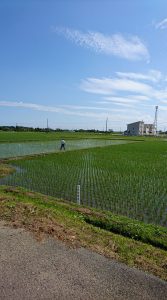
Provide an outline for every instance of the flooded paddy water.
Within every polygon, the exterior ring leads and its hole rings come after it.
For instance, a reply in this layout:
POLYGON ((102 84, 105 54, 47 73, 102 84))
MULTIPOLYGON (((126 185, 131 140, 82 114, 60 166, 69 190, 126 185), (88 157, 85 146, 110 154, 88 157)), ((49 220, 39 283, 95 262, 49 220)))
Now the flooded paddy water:
MULTIPOLYGON (((33 142, 11 143, 0 143, 0 159, 15 157, 22 156, 38 154, 46 153, 59 152, 60 150, 60 143, 59 139, 54 141, 42 142, 33 142)), ((84 139, 80 140, 66 140, 66 150, 73 150, 90 148, 97 147, 102 147, 111 145, 115 145, 129 143, 129 141, 121 140, 107 140, 87 139, 84 139)))

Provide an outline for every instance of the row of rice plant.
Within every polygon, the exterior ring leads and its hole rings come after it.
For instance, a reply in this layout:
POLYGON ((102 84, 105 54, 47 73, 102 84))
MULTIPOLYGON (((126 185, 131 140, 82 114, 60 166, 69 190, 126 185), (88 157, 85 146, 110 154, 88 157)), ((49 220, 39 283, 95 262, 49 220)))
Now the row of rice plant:
POLYGON ((13 185, 18 185, 23 186, 35 191, 65 199, 71 201, 76 201, 76 193, 77 185, 80 184, 81 188, 81 203, 98 208, 109 210, 115 213, 124 215, 151 223, 167 226, 167 142, 142 142, 137 143, 82 150, 52 154, 25 160, 13 161, 13 163, 19 167, 19 170, 1 182, 13 185))

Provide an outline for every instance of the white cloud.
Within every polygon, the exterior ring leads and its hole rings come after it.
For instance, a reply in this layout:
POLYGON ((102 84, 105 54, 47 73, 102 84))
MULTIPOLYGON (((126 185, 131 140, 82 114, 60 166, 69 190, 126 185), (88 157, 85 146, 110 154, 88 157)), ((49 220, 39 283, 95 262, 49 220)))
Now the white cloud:
POLYGON ((167 104, 167 100, 161 100, 161 103, 167 104))
MULTIPOLYGON (((39 105, 34 103, 30 103, 6 101, 0 101, 0 106, 9 107, 30 109, 49 112, 53 113, 57 113, 61 116, 65 115, 69 115, 74 116, 73 120, 78 120, 77 117, 79 117, 79 124, 82 124, 81 118, 85 119, 84 120, 84 124, 86 124, 86 128, 90 126, 87 122, 91 120, 96 129, 96 125, 100 127, 105 121, 107 117, 109 119, 110 127, 118 130, 121 126, 126 130, 126 124, 133 122, 137 120, 144 120, 147 122, 153 122, 154 114, 154 106, 150 107, 150 111, 153 111, 153 114, 149 114, 140 109, 136 106, 131 105, 132 103, 127 101, 127 100, 120 97, 115 97, 115 101, 111 103, 121 108, 116 108, 112 105, 109 106, 109 100, 100 102, 103 104, 107 104, 106 107, 101 107, 99 112, 99 106, 97 107, 79 106, 75 105, 69 106, 71 105, 65 106, 55 106, 39 105)), ((158 107, 165 113, 167 110, 167 106, 163 105, 158 107)), ((165 120, 161 118, 161 121, 165 120)), ((98 101, 98 106, 100 103, 98 101)), ((114 96, 113 99, 114 101, 114 96)))
POLYGON ((156 23, 155 27, 158 29, 166 29, 167 27, 167 18, 164 19, 158 23, 156 23))
POLYGON ((115 101, 115 105, 122 106, 122 108, 116 108, 105 106, 107 107, 87 107, 87 111, 85 106, 77 106, 71 105, 73 106, 67 105, 69 106, 65 108, 64 109, 65 105, 60 107, 53 107, 44 105, 40 105, 33 103, 15 102, 17 101, 11 102, 13 101, 0 101, 0 106, 9 107, 21 108, 30 109, 55 113, 57 113, 61 115, 71 115, 77 117, 81 117, 93 120, 95 122, 102 121, 106 120, 107 117, 115 123, 125 122, 129 122, 133 121, 133 116, 135 115, 140 116, 139 112, 131 107, 131 115, 129 115, 128 105, 121 103, 116 103, 115 101), (99 110, 101 111, 96 111, 99 110))
POLYGON ((104 116, 106 117, 108 112, 119 112, 122 110, 114 109, 110 109, 102 107, 79 106, 75 105, 68 105, 54 106, 40 105, 32 103, 28 103, 17 101, 19 102, 5 101, 0 101, 0 106, 9 107, 21 108, 30 109, 41 111, 56 113, 68 115, 80 116, 87 117, 93 117, 98 119, 100 118, 101 120, 104 116), (93 112, 97 110, 101 110, 99 112, 93 112), (105 111, 103 112, 102 113, 101 111, 105 111), (92 112, 89 111, 92 110, 92 112))
POLYGON ((84 110, 102 110, 106 109, 101 107, 87 106, 73 105, 61 105, 61 107, 69 109, 81 110, 79 109, 84 110))
MULTIPOLYGON (((111 78, 88 78, 82 81, 80 87, 84 91, 95 94, 101 96, 101 100, 99 100, 99 104, 106 106, 113 107, 124 107, 124 110, 114 114, 120 121, 120 123, 129 123, 137 121, 142 120, 147 123, 153 123, 154 119, 155 110, 155 106, 158 105, 159 107, 158 120, 159 124, 161 121, 161 128, 163 123, 166 118, 165 114, 167 111, 167 95, 166 80, 166 76, 160 72, 156 70, 149 70, 146 74, 140 73, 116 72, 116 76, 111 78)), ((110 116, 112 120, 112 115, 110 115, 110 116)))
POLYGON ((157 71, 152 72, 152 70, 145 74, 139 73, 118 72, 111 78, 88 78, 82 81, 80 88, 84 91, 95 94, 96 94, 96 99, 90 96, 86 98, 86 102, 77 102, 82 105, 66 105, 64 104, 52 106, 33 103, 29 103, 18 101, 0 101, 0 106, 9 107, 22 108, 45 112, 56 113, 60 119, 68 119, 64 116, 72 116, 72 120, 79 120, 77 124, 81 124, 83 119, 86 125, 91 122, 99 127, 101 123, 101 121, 105 123, 106 118, 108 117, 112 128, 114 124, 120 124, 126 128, 126 124, 136 121, 143 120, 148 123, 152 123, 154 119, 155 105, 159 106, 158 122, 164 123, 166 117, 165 115, 167 111, 167 91, 165 79, 165 76, 157 71), (90 106, 87 100, 91 101, 90 106))
MULTIPOLYGON (((133 108, 140 104, 144 101, 144 102, 148 100, 149 100, 149 98, 141 95, 130 95, 123 97, 115 96, 109 96, 102 98, 105 100, 104 104, 111 103, 115 105, 127 107, 127 108, 129 107, 133 108)), ((103 103, 101 102, 100 102, 101 104, 103 103)))
POLYGON ((128 104, 133 104, 139 102, 139 100, 135 99, 130 99, 126 97, 104 97, 105 100, 117 103, 128 104))
POLYGON ((153 93, 153 90, 151 86, 147 84, 126 79, 112 78, 103 78, 101 79, 97 78, 86 78, 88 79, 82 81, 80 88, 85 91, 87 92, 104 95, 110 95, 114 94, 119 91, 142 94, 149 95, 153 93))
POLYGON ((144 101, 156 101, 160 102, 167 101, 167 97, 166 78, 161 72, 155 70, 151 70, 145 75, 141 73, 136 73, 116 72, 116 76, 112 78, 87 78, 81 82, 80 87, 83 91, 95 94, 100 95, 106 96, 105 100, 120 102, 117 97, 125 99, 124 103, 130 103, 130 98, 134 102, 136 101, 141 103, 144 101), (149 84, 144 81, 150 81, 149 84), (116 96, 117 100, 113 98, 116 96))
POLYGON ((0 101, 0 106, 13 107, 27 108, 30 109, 42 111, 53 112, 60 112, 61 110, 60 108, 47 106, 41 105, 30 103, 26 103, 18 101, 19 102, 5 101, 0 101))
POLYGON ((129 104, 125 102, 125 103, 113 101, 112 103, 115 105, 124 107, 129 108, 134 108, 135 106, 131 104, 129 104))
POLYGON ((89 31, 86 33, 80 32, 82 31, 61 27, 52 28, 53 31, 64 36, 65 38, 70 40, 74 42, 78 45, 89 49, 93 49, 96 52, 103 53, 108 55, 112 55, 134 61, 137 60, 144 60, 149 61, 149 53, 147 48, 141 40, 136 36, 129 36, 125 38, 122 34, 105 35, 101 33, 97 32, 89 31))
POLYGON ((146 101, 151 99, 147 96, 143 95, 132 95, 134 94, 127 96, 132 99, 135 99, 139 101, 143 101, 144 100, 145 101, 146 99, 146 101))
POLYGON ((156 70, 151 70, 146 74, 138 73, 120 72, 116 72, 117 76, 122 78, 126 78, 134 80, 143 80, 155 82, 159 82, 162 78, 162 73, 160 71, 156 70))
POLYGON ((163 111, 167 111, 167 106, 160 105, 159 108, 159 109, 163 111))
POLYGON ((159 89, 158 91, 158 89, 154 91, 154 97, 160 101, 162 101, 167 100, 167 90, 165 89, 159 89))

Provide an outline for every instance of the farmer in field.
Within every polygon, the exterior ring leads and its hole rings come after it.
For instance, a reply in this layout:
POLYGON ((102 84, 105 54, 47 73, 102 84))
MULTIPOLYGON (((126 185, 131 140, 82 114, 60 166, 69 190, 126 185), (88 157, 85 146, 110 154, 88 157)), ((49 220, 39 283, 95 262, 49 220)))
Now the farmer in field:
POLYGON ((65 150, 65 142, 62 138, 61 143, 60 150, 65 150))

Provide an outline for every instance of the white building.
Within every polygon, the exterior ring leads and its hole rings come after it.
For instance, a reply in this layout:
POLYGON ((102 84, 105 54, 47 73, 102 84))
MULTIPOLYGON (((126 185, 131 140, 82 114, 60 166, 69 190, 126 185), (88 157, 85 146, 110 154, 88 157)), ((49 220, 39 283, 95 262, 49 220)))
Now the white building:
POLYGON ((156 135, 155 125, 153 124, 144 124, 144 135, 156 135))
POLYGON ((154 124, 144 124, 144 122, 142 121, 137 121, 139 122, 135 122, 127 125, 127 129, 126 134, 129 135, 137 135, 135 136, 142 135, 155 135, 156 133, 156 132, 154 124))

